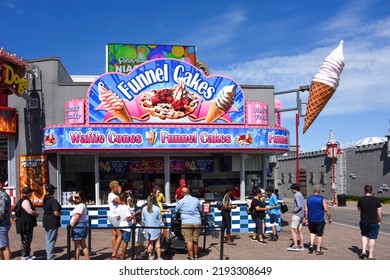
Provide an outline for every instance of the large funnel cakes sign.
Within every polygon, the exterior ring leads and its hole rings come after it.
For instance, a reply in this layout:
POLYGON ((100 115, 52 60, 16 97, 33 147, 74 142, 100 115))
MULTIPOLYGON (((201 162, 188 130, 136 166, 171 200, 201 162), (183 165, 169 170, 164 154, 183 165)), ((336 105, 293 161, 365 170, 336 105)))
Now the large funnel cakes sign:
POLYGON ((167 123, 172 122, 187 123, 230 124, 245 124, 244 113, 244 98, 243 93, 239 85, 231 79, 221 76, 205 76, 202 71, 190 64, 179 60, 171 59, 159 59, 144 63, 127 75, 120 73, 107 73, 101 76, 92 83, 88 91, 89 117, 89 123, 108 123, 112 124, 123 123, 141 123, 150 122, 167 123))

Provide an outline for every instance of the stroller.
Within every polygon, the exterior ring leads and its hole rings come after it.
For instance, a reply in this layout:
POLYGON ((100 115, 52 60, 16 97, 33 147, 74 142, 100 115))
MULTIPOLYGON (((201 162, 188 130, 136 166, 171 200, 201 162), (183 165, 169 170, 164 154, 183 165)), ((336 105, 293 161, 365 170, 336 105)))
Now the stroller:
POLYGON ((181 232, 181 226, 182 224, 181 217, 180 213, 175 213, 172 215, 171 222, 171 226, 170 230, 169 239, 167 242, 167 250, 172 249, 170 250, 180 251, 184 251, 187 249, 185 241, 183 236, 181 232))

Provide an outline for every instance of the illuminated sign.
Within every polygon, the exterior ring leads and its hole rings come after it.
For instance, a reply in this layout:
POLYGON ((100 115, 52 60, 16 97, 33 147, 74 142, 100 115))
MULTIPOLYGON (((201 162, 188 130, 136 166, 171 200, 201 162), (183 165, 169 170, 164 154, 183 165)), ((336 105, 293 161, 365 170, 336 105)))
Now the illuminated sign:
POLYGON ((6 134, 15 135, 17 132, 17 118, 16 109, 7 107, 4 107, 0 106, 0 134, 6 134))
POLYGON ((197 127, 192 128, 179 126, 177 127, 160 127, 156 128, 144 127, 117 127, 53 127, 44 129, 44 147, 45 151, 71 149, 91 150, 96 149, 106 149, 145 150, 147 151, 151 149, 172 150, 190 149, 199 150, 267 150, 289 150, 289 132, 284 129, 267 128, 233 127, 227 126, 215 128, 209 127, 197 127))
POLYGON ((74 100, 70 100, 65 103, 65 120, 67 125, 74 124, 84 124, 85 122, 85 118, 84 114, 85 110, 85 100, 83 99, 76 99, 74 100))
POLYGON ((195 46, 169 45, 156 45, 134 44, 108 44, 106 48, 107 54, 107 72, 114 72, 127 73, 131 72, 134 68, 143 63, 150 60, 166 58, 179 59, 194 65, 196 61, 195 54, 195 46))
POLYGON ((199 69, 188 63, 173 59, 159 59, 144 63, 127 75, 120 73, 106 73, 96 79, 89 88, 87 96, 87 102, 89 117, 89 123, 107 123, 111 124, 126 123, 143 123, 147 122, 164 123, 196 123, 219 124, 245 124, 245 116, 244 95, 239 85, 228 77, 217 75, 207 76, 199 69))

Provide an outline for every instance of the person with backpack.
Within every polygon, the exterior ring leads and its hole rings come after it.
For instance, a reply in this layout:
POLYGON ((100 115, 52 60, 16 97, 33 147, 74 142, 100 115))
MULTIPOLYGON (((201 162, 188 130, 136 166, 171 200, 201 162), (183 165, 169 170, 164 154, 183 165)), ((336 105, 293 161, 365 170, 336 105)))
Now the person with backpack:
POLYGON ((37 226, 37 222, 36 218, 39 216, 39 212, 35 211, 35 207, 34 207, 30 198, 33 190, 28 187, 24 187, 22 191, 22 199, 18 202, 17 211, 15 211, 17 219, 16 220, 16 228, 17 234, 20 234, 21 240, 21 260, 33 260, 37 258, 33 255, 30 255, 31 251, 31 245, 33 237, 33 229, 37 226))
POLYGON ((54 197, 55 190, 57 189, 53 184, 47 184, 45 190, 46 188, 46 193, 43 200, 43 208, 44 212, 43 217, 43 226, 45 230, 46 256, 46 260, 54 260, 54 250, 57 239, 58 233, 58 228, 61 227, 61 212, 62 208, 58 201, 54 197))

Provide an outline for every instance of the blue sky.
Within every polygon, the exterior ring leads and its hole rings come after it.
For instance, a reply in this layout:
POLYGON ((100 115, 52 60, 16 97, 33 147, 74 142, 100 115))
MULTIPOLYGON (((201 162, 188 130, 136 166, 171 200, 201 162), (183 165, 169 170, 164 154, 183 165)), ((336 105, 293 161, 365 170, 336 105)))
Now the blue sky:
MULTIPOLYGON (((344 39, 345 65, 337 91, 319 116, 303 136, 302 132, 304 118, 300 118, 299 141, 303 151, 311 151, 323 148, 329 138, 329 131, 333 130, 335 137, 343 146, 366 137, 377 136, 384 137, 390 130, 390 0, 340 0, 317 1, 309 0, 295 1, 285 0, 263 1, 258 0, 238 1, 225 0, 169 1, 80 1, 70 0, 61 2, 49 0, 2 0, 0 4, 1 31, 0 46, 26 59, 49 57, 59 57, 71 75, 99 75, 105 73, 105 44, 110 43, 169 44, 195 45, 197 49, 197 57, 209 66, 211 73, 227 75, 241 84, 258 85, 275 85, 275 91, 292 90, 311 83, 311 79, 319 69, 324 58, 344 39)), ((283 126, 290 130, 290 143, 295 145, 295 112, 283 113, 283 126)), ((284 108, 295 107, 296 94, 279 96, 284 108)), ((308 92, 300 94, 302 101, 307 102, 308 96, 308 92)))

